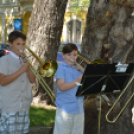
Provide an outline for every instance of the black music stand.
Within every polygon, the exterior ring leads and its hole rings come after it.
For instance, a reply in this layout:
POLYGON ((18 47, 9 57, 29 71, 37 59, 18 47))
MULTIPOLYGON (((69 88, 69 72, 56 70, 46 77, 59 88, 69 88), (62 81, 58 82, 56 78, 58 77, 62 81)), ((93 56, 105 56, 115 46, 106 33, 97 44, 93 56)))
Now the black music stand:
POLYGON ((111 64, 88 64, 83 74, 83 76, 81 82, 81 87, 80 85, 77 91, 76 96, 84 96, 97 95, 97 93, 100 97, 100 106, 98 114, 99 118, 98 119, 98 134, 100 134, 100 128, 101 110, 101 95, 103 94, 118 93, 122 90, 123 90, 127 83, 129 79, 131 74, 132 74, 134 67, 134 63, 132 63, 128 64, 128 67, 127 67, 125 72, 120 71, 120 70, 124 70, 124 68, 116 68, 117 64, 115 63, 111 64))
POLYGON ((112 63, 114 64, 88 64, 83 74, 83 76, 81 82, 82 85, 80 86, 79 87, 77 91, 76 96, 86 96, 100 94, 105 94, 116 93, 122 90, 126 85, 129 79, 129 78, 133 71, 134 67, 134 63, 132 63, 128 64, 128 66, 126 70, 126 72, 116 72, 116 67, 117 63, 112 63))

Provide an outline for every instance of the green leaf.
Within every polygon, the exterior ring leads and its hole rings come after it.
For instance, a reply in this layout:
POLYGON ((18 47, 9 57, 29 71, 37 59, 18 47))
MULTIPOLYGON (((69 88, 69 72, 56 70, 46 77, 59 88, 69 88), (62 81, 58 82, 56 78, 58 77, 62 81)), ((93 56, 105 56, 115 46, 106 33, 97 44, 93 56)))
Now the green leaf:
POLYGON ((70 0, 68 1, 71 8, 71 12, 76 13, 82 11, 83 7, 89 7, 90 3, 90 0, 70 0))

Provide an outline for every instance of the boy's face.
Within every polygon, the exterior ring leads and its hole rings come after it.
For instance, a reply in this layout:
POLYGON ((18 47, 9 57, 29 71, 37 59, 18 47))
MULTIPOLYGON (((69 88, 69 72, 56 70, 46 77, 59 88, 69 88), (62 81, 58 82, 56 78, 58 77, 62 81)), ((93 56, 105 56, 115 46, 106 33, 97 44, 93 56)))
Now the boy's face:
POLYGON ((77 58, 77 53, 79 53, 75 50, 71 51, 73 52, 67 53, 62 55, 64 59, 64 60, 68 65, 73 66, 74 66, 74 62, 73 64, 71 61, 72 58, 75 63, 77 58))
POLYGON ((21 38, 17 38, 17 39, 12 42, 14 43, 10 43, 9 41, 10 48, 11 46, 12 52, 13 52, 20 57, 21 56, 21 52, 20 54, 19 50, 23 50, 24 52, 25 46, 25 40, 24 40, 21 38))

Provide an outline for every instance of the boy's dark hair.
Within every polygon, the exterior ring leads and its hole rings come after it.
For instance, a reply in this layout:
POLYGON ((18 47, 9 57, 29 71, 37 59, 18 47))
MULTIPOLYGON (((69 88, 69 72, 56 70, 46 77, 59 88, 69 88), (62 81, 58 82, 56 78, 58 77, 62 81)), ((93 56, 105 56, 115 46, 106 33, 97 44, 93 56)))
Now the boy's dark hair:
POLYGON ((77 46, 76 45, 72 43, 67 43, 69 44, 65 44, 63 47, 62 52, 64 54, 69 53, 75 50, 78 51, 77 46))
POLYGON ((18 38, 20 38, 24 40, 25 41, 26 39, 26 35, 23 33, 19 31, 15 31, 11 32, 8 36, 8 42, 12 43, 14 43, 12 42, 18 38))

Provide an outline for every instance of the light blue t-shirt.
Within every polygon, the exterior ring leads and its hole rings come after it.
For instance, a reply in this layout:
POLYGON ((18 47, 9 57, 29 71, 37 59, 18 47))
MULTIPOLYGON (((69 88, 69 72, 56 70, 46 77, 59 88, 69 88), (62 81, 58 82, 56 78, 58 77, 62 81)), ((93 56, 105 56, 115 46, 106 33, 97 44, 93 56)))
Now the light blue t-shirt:
MULTIPOLYGON (((79 114, 77 113, 82 114, 84 112, 83 105, 83 101, 84 97, 76 97, 76 93, 78 88, 78 86, 75 86, 75 87, 69 90, 63 91, 62 91, 57 88, 57 95, 55 104, 61 109, 66 112, 70 114, 79 114)), ((82 73, 79 71, 75 69, 77 68, 73 67, 70 66, 64 62, 58 67, 56 74, 56 80, 60 78, 64 79, 65 81, 65 83, 69 83, 76 80, 82 73)))

